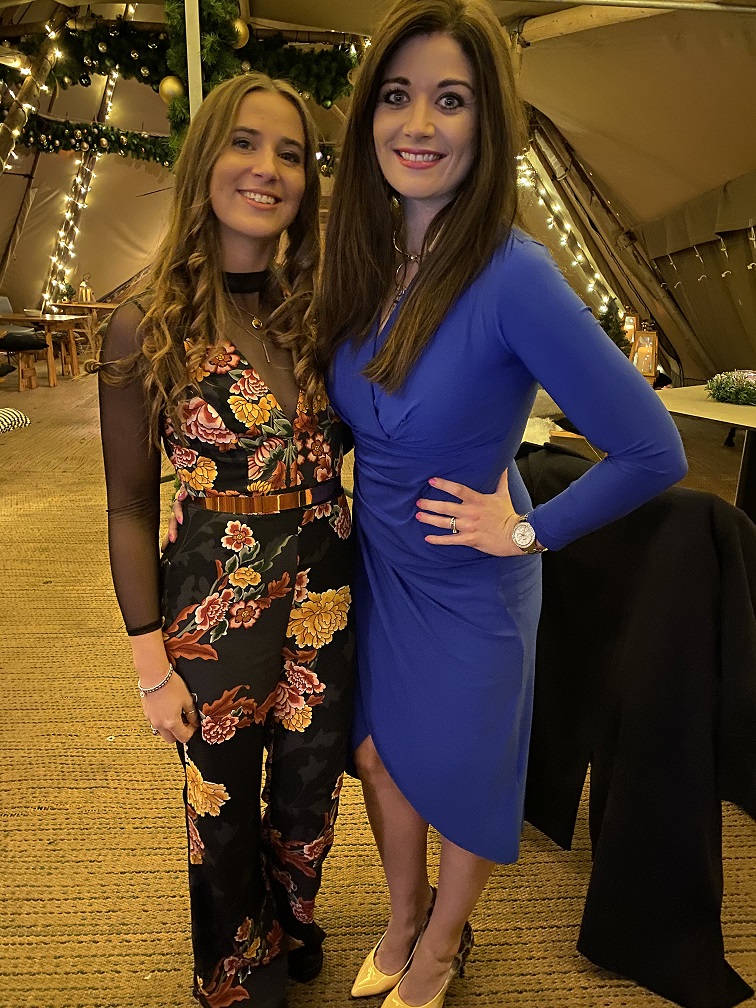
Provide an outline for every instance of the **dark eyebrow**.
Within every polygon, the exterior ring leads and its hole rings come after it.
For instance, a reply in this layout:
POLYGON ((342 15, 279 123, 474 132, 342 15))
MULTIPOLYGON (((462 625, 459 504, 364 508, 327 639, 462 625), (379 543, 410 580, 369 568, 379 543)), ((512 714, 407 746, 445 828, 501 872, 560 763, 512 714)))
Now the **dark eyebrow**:
MULTIPOLYGON (((463 86, 474 92, 472 85, 468 81, 453 79, 444 79, 437 84, 435 88, 440 89, 452 86, 463 86)), ((395 77, 386 79, 382 82, 381 87, 387 84, 399 84, 405 86, 410 86, 411 82, 406 77, 395 77)))
POLYGON ((467 88, 471 91, 474 91, 473 87, 468 81, 461 79, 444 79, 437 86, 438 89, 454 86, 463 86, 467 88))
MULTIPOLYGON (((238 126, 233 129, 233 134, 242 133, 255 137, 259 137, 262 135, 260 131, 256 129, 240 126, 238 126)), ((303 145, 295 139, 286 137, 282 137, 280 142, 285 146, 293 146, 297 148, 301 151, 305 151, 303 145)))

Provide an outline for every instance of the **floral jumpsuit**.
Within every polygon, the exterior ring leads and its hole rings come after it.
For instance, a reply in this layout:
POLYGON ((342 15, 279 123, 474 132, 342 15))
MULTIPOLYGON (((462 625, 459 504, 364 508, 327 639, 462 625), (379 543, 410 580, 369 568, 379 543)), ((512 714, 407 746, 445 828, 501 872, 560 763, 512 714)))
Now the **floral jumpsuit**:
MULTIPOLYGON (((343 426, 325 399, 308 410, 301 395, 292 423, 260 377, 229 341, 210 349, 182 410, 182 438, 166 424, 163 444, 188 495, 177 541, 167 547, 157 571, 138 552, 157 530, 154 509, 159 461, 141 438, 140 454, 133 449, 145 417, 128 400, 145 394, 139 381, 118 387, 100 383, 101 412, 108 493, 111 561, 119 602, 130 634, 155 629, 150 618, 158 605, 167 654, 196 699, 202 725, 180 752, 187 776, 185 793, 196 997, 211 1008, 249 1000, 250 1006, 280 1004, 286 980, 284 952, 298 947, 317 948, 325 935, 313 918, 323 862, 332 844, 350 720, 353 637, 350 614, 351 528, 345 497, 264 516, 208 511, 191 502, 200 496, 278 493, 323 483, 341 472, 343 426), (265 751, 265 786, 260 800, 265 751)), ((106 337, 103 360, 115 360, 124 350, 117 316, 106 337)))

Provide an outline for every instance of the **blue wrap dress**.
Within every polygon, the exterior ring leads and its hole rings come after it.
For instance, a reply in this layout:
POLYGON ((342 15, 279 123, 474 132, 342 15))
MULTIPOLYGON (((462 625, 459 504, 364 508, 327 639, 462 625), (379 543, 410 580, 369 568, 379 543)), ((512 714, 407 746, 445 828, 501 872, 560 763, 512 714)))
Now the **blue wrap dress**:
POLYGON ((567 284, 545 247, 514 230, 450 309, 400 391, 390 395, 361 375, 395 321, 396 313, 360 347, 349 341, 338 349, 328 384, 335 410, 351 428, 355 439, 355 521, 360 549, 353 589, 358 641, 354 748, 370 735, 392 779, 417 812, 454 844, 501 864, 517 860, 522 821, 532 703, 536 633, 540 607, 540 555, 495 557, 466 546, 431 545, 423 537, 437 531, 415 520, 417 498, 451 499, 427 483, 434 476, 456 481, 483 493, 492 493, 506 468, 514 508, 529 515, 541 543, 554 550, 634 509, 682 477, 687 467, 678 432, 654 390, 605 334, 589 310, 567 284), (514 461, 539 382, 585 435, 608 455, 558 497, 533 509, 514 461))

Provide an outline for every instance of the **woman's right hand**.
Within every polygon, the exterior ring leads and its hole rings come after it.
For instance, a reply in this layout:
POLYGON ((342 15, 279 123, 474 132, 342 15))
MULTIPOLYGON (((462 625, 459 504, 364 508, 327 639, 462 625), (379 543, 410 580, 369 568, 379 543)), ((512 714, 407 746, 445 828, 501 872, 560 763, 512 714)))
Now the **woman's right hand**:
POLYGON ((168 545, 175 542, 177 538, 179 525, 183 524, 183 508, 182 503, 188 494, 186 490, 182 485, 179 489, 173 501, 169 523, 168 530, 161 544, 161 549, 163 552, 167 549, 168 545))
POLYGON ((153 693, 149 693, 142 698, 142 706, 146 719, 152 727, 153 735, 158 735, 170 743, 187 743, 201 723, 195 701, 182 678, 175 671, 165 686, 153 693))
POLYGON ((140 689, 153 689, 141 698, 143 712, 155 735, 160 735, 167 743, 187 742, 199 726, 200 718, 194 699, 182 677, 175 670, 165 679, 170 669, 170 657, 166 652, 162 629, 158 629, 144 634, 130 637, 135 670, 140 689), (164 680, 165 684, 156 689, 164 680))

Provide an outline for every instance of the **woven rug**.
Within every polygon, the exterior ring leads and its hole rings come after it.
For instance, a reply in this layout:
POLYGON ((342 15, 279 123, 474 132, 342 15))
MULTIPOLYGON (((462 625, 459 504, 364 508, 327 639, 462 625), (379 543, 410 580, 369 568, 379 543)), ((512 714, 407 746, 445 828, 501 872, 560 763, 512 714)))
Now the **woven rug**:
MULTIPOLYGON (((107 563, 104 494, 97 426, 95 379, 85 377, 21 395, 0 382, 0 405, 24 409, 33 425, 3 436, 0 446, 0 541, 3 545, 3 575, 0 602, 2 701, 2 873, 0 877, 0 1005, 4 1008, 192 1008, 180 770, 173 750, 153 739, 141 716, 128 647, 114 599, 107 563)), ((454 983, 446 1004, 453 1008, 658 1008, 666 1002, 633 984, 598 970, 575 953, 575 945, 590 866, 584 807, 575 849, 567 854, 528 828, 519 865, 497 870, 473 918, 477 942, 466 980, 454 983)), ((319 918, 329 934, 325 972, 312 984, 291 989, 290 1008, 353 1007, 348 988, 363 956, 380 935, 387 915, 387 897, 356 784, 346 783, 335 848, 327 864, 319 918)), ((756 980, 756 826, 735 808, 725 808, 725 940, 730 962, 752 985, 756 980)))

